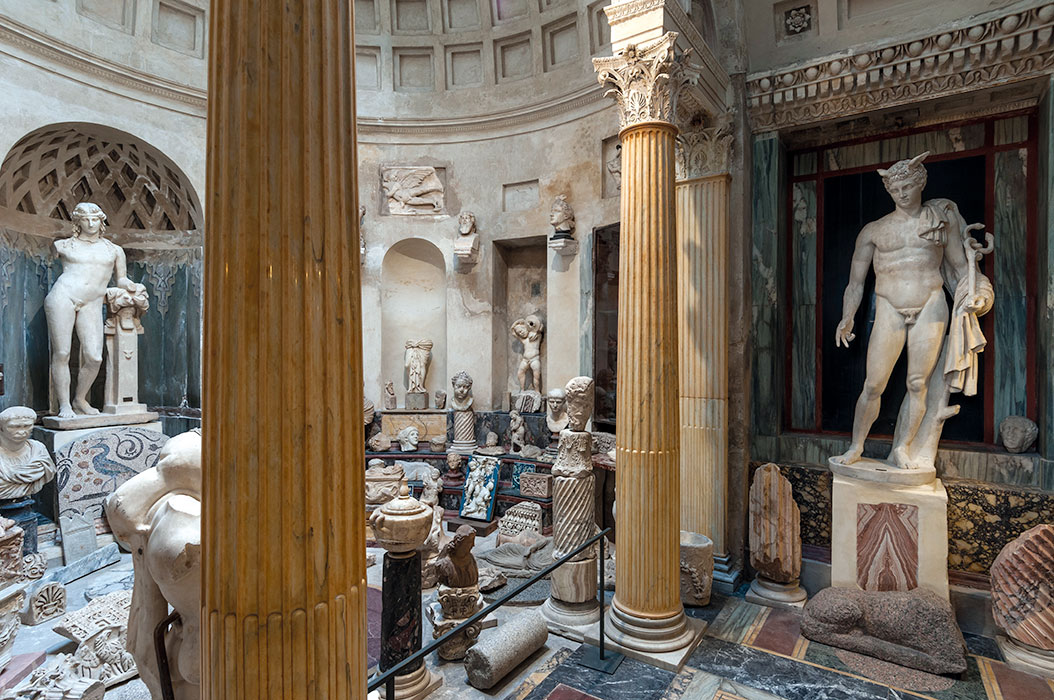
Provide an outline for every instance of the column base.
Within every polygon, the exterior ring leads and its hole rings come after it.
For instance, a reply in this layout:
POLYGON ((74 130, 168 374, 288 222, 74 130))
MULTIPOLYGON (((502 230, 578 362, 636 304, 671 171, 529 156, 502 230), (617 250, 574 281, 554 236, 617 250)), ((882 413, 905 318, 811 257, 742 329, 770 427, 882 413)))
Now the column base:
POLYGON ((740 584, 742 576, 742 570, 734 567, 733 559, 730 554, 719 555, 715 554, 714 559, 713 582, 713 589, 722 594, 728 596, 733 595, 740 584))
MULTIPOLYGON (((700 641, 707 626, 705 621, 688 617, 683 614, 662 620, 648 620, 637 618, 630 618, 613 604, 608 608, 605 632, 605 642, 606 648, 615 650, 631 658, 676 673, 680 671, 700 641), (639 634, 627 634, 626 627, 639 634)), ((599 624, 589 630, 584 641, 599 646, 599 624)))
POLYGON ((477 446, 475 441, 462 441, 454 440, 449 446, 448 451, 467 455, 473 454, 477 446))
POLYGON ((1044 650, 1021 644, 1010 638, 1003 635, 997 635, 996 640, 998 646, 1004 657, 1006 663, 1016 670, 1036 675, 1050 679, 1054 679, 1054 652, 1044 650))
POLYGON ((771 607, 798 609, 804 608, 807 598, 807 593, 800 585, 797 579, 789 583, 781 583, 769 580, 759 575, 751 584, 745 598, 748 602, 771 607))
MULTIPOLYGON (((443 685, 443 677, 431 671, 423 662, 418 669, 405 675, 395 676, 395 685, 394 700, 421 700, 443 685)), ((387 698, 383 686, 379 691, 379 697, 387 698)))
POLYGON ((831 586, 867 590, 910 590, 918 587, 927 588, 945 600, 949 600, 947 565, 948 550, 947 493, 940 479, 921 485, 902 485, 857 479, 836 473, 833 477, 832 547, 831 586))
MULTIPOLYGON (((599 603, 596 599, 580 603, 569 603, 550 597, 543 602, 539 609, 540 613, 545 620, 550 632, 559 636, 578 642, 584 642, 591 629, 599 627, 598 623, 601 612, 599 603)), ((594 631, 592 635, 596 636, 598 632, 594 631)))

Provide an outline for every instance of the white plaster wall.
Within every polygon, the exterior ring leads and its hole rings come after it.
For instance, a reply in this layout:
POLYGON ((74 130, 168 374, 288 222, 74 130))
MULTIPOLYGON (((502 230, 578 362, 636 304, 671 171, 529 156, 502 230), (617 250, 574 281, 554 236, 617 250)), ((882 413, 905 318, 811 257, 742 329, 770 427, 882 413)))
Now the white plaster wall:
POLYGON ((543 377, 545 391, 592 370, 592 229, 619 221, 619 197, 602 197, 602 141, 616 134, 618 126, 614 105, 599 100, 564 122, 550 126, 536 125, 519 134, 450 142, 397 144, 381 143, 383 135, 360 136, 359 150, 360 201, 368 208, 363 230, 367 251, 363 263, 364 346, 366 395, 379 404, 384 381, 398 378, 384 376, 391 356, 402 358, 402 345, 390 348, 382 337, 380 314, 382 263, 389 249, 398 241, 413 237, 433 242, 447 262, 446 291, 447 304, 445 389, 450 393, 449 376, 463 369, 473 376, 476 405, 481 411, 503 407, 512 352, 506 289, 517 284, 502 277, 510 273, 494 246, 499 240, 513 245, 528 238, 550 235, 549 212, 555 195, 566 194, 576 213, 578 253, 567 259, 546 248, 546 309, 547 323, 543 377), (386 165, 428 165, 445 169, 446 187, 445 213, 437 216, 384 216, 380 171, 386 165), (480 236, 480 261, 470 267, 454 261, 453 248, 460 211, 474 211, 480 236), (504 210, 503 185, 537 181, 537 200, 520 211, 504 210))
POLYGON ((987 11, 1014 5, 1037 6, 1042 2, 1015 2, 1011 0, 945 0, 937 2, 918 0, 745 0, 747 53, 750 72, 761 71, 888 39, 900 39, 922 32, 935 32, 948 23, 987 11), (785 20, 786 9, 808 7, 812 20, 812 29, 789 36, 779 24, 785 20))
POLYGON ((4 156, 18 140, 30 132, 47 125, 64 122, 84 122, 103 125, 124 131, 156 147, 170 158, 190 180, 203 206, 205 202, 205 147, 206 133, 204 113, 188 105, 168 104, 161 100, 152 101, 146 96, 83 74, 65 65, 56 65, 34 55, 21 52, 17 47, 0 44, 0 93, 4 100, 3 118, 0 122, 0 159, 4 156))
POLYGON ((208 0, 0 0, 0 16, 26 28, 108 61, 195 88, 204 89, 207 83, 205 58, 207 42, 208 0))

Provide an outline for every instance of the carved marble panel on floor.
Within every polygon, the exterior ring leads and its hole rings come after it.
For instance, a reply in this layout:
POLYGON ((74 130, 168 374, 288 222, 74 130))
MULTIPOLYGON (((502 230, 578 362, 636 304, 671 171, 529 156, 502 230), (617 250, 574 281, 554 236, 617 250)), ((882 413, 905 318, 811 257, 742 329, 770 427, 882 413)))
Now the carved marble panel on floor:
POLYGON ((128 625, 132 591, 118 591, 93 600, 81 609, 68 613, 54 628, 55 632, 77 643, 77 650, 64 661, 76 675, 101 681, 108 688, 135 676, 137 671, 134 659, 127 649, 128 625))
POLYGON ((499 525, 499 532, 496 543, 500 545, 516 537, 525 531, 533 531, 541 535, 543 527, 542 510, 539 504, 532 502, 521 502, 508 509, 501 518, 499 525))
POLYGON ((25 608, 20 616, 24 625, 31 626, 37 625, 65 614, 67 605, 67 592, 65 586, 56 582, 48 582, 34 591, 27 599, 25 608))
POLYGON ((56 479, 60 516, 70 514, 89 515, 97 519, 102 519, 105 499, 131 478, 155 465, 161 450, 168 437, 162 433, 141 428, 128 427, 95 431, 61 448, 56 455, 57 474, 56 479))

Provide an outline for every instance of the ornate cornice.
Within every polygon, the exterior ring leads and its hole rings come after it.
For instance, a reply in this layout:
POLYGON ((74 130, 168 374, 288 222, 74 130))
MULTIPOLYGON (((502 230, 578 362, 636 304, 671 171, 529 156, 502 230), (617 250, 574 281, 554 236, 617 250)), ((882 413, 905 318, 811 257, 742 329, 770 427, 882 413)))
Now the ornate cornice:
POLYGON ((0 16, 0 40, 6 43, 81 72, 142 92, 190 106, 203 116, 206 108, 206 91, 159 77, 103 58, 41 33, 8 17, 0 16))
POLYGON ((726 117, 717 125, 692 131, 682 131, 677 135, 676 152, 676 167, 678 180, 697 178, 729 172, 730 167, 731 153, 734 143, 732 120, 726 117))
POLYGON ((620 129, 646 122, 662 122, 675 123, 678 93, 692 79, 691 71, 687 68, 684 54, 675 51, 674 46, 677 36, 675 32, 668 32, 659 39, 639 46, 629 45, 613 57, 592 59, 600 83, 607 89, 605 95, 613 97, 618 102, 620 129))
POLYGON ((965 21, 943 31, 883 45, 828 56, 788 68, 748 75, 747 86, 751 124, 756 132, 792 127, 899 105, 994 87, 1047 74, 1054 70, 1054 4, 1026 7, 1019 2, 1015 11, 1002 10, 965 21))

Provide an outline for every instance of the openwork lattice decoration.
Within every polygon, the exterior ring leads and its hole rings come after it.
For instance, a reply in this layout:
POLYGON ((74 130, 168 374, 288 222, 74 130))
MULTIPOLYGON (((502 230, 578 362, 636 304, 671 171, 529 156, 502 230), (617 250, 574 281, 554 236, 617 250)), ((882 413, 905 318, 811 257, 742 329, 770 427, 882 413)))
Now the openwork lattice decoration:
POLYGON ((203 225, 200 203, 186 176, 160 151, 128 134, 92 125, 63 124, 50 126, 30 133, 15 144, 0 167, 0 205, 28 214, 70 221, 70 213, 79 202, 89 201, 99 205, 107 214, 109 226, 118 229, 190 231, 203 225))

